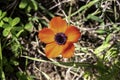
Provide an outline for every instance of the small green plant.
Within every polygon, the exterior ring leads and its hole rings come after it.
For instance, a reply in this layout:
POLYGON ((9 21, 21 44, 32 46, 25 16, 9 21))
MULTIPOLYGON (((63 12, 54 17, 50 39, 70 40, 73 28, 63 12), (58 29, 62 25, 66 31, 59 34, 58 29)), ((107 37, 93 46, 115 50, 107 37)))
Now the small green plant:
POLYGON ((32 9, 36 11, 37 9, 38 11, 38 3, 34 0, 21 0, 20 4, 19 5, 20 10, 21 9, 25 9, 25 11, 30 12, 32 9))
MULTIPOLYGON (((18 75, 16 76, 20 78, 20 80, 21 80, 20 76, 21 77, 26 75, 19 75, 15 73, 14 74, 15 70, 15 67, 19 66, 19 62, 18 60, 22 52, 22 47, 19 41, 19 38, 24 31, 26 30, 30 31, 33 25, 31 24, 33 23, 28 23, 24 26, 21 22, 20 24, 20 18, 18 17, 13 18, 9 17, 7 17, 7 13, 2 11, 1 9, 0 12, 0 32, 1 30, 0 39, 0 65, 1 63, 0 70, 0 77, 2 80, 7 79, 6 76, 8 77, 9 74, 9 77, 11 73, 14 73, 13 75, 18 75)), ((18 73, 21 74, 23 73, 18 70, 18 73)), ((27 79, 27 76, 26 77, 27 79)))

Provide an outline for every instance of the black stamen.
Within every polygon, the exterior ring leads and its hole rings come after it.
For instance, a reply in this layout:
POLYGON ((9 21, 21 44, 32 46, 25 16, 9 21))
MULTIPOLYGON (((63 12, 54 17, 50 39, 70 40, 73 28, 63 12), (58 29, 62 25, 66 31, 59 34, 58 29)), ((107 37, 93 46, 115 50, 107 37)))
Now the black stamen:
POLYGON ((55 36, 55 41, 60 45, 62 45, 66 43, 67 38, 65 34, 63 33, 57 33, 55 36))

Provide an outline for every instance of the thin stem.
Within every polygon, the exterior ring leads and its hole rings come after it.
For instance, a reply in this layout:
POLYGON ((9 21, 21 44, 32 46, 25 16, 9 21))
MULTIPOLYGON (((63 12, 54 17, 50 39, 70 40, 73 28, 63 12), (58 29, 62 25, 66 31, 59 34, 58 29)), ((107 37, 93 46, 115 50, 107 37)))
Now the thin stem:
POLYGON ((2 66, 3 68, 2 61, 3 61, 2 58, 2 51, 1 42, 1 38, 0 41, 0 76, 1 80, 5 80, 5 76, 3 70, 3 69, 2 66))

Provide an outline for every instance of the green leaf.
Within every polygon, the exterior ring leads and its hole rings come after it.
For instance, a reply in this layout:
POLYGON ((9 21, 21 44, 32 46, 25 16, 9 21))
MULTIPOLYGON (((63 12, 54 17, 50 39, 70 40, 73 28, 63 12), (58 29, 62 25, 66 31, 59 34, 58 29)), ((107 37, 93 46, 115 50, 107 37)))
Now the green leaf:
POLYGON ((13 30, 18 32, 19 31, 23 29, 25 29, 21 26, 15 26, 13 29, 13 30))
POLYGON ((19 64, 19 62, 13 59, 12 60, 11 58, 10 63, 16 66, 20 65, 19 64))
POLYGON ((89 80, 88 79, 90 75, 90 73, 86 71, 83 76, 85 80, 89 80))
POLYGON ((19 5, 19 8, 24 9, 28 4, 28 0, 22 0, 19 5))
POLYGON ((34 80, 32 78, 35 76, 29 76, 24 72, 21 71, 20 73, 20 71, 16 73, 18 80, 34 80))
POLYGON ((24 32, 23 28, 22 30, 20 30, 16 35, 18 38, 22 32, 24 32))
POLYGON ((16 25, 20 22, 20 18, 18 17, 14 18, 12 21, 12 23, 10 23, 12 27, 16 25))
POLYGON ((11 28, 12 27, 8 27, 4 29, 3 32, 3 36, 5 37, 9 35, 11 28))
POLYGON ((32 32, 33 30, 33 24, 31 22, 27 24, 26 23, 25 28, 26 30, 32 32))
POLYGON ((6 23, 6 24, 3 25, 3 28, 12 27, 10 25, 6 23))
POLYGON ((27 12, 30 12, 32 8, 29 4, 27 7, 27 12))
POLYGON ((27 59, 34 60, 32 61, 44 62, 44 63, 49 61, 41 59, 39 59, 27 56, 21 56, 27 59))
POLYGON ((104 44, 110 43, 109 42, 111 38, 111 34, 109 34, 106 38, 104 42, 104 44))
POLYGON ((18 27, 15 26, 12 30, 16 36, 17 37, 19 37, 24 30, 25 29, 21 26, 16 26, 18 27))
POLYGON ((101 52, 105 50, 111 46, 111 44, 104 44, 100 46, 101 47, 96 48, 94 52, 98 57, 102 59, 103 55, 102 57, 101 52))
POLYGON ((11 26, 12 24, 12 20, 14 20, 10 17, 8 18, 8 22, 11 26))
POLYGON ((32 6, 34 10, 38 10, 38 6, 36 1, 35 0, 31 0, 31 6, 32 6))
POLYGON ((0 79, 5 80, 5 74, 2 70, 2 75, 1 73, 2 77, 2 78, 0 79))
POLYGON ((103 22, 104 21, 100 18, 94 15, 89 15, 88 14, 87 19, 91 19, 99 22, 103 22))
POLYGON ((2 15, 2 11, 0 9, 0 17, 2 15))
POLYGON ((0 17, 0 21, 6 14, 6 12, 3 12, 0 17))
POLYGON ((84 10, 89 8, 94 5, 98 2, 100 1, 98 0, 93 0, 91 1, 85 5, 81 7, 75 12, 71 14, 71 17, 79 13, 84 10))
POLYGON ((0 21, 0 27, 2 27, 4 23, 3 21, 0 21))
MULTIPOLYGON (((52 13, 47 9, 41 5, 39 7, 41 10, 46 12, 46 15, 47 13, 50 17, 54 17, 53 13, 52 13)), ((46 25, 46 24, 45 23, 45 25, 46 25)))
POLYGON ((100 29, 95 31, 99 34, 105 34, 107 32, 103 29, 100 29))
POLYGON ((4 19, 3 17, 3 21, 8 22, 9 20, 8 16, 7 18, 6 16, 4 19))
POLYGON ((110 50, 108 50, 105 56, 105 60, 109 60, 111 58, 115 58, 117 55, 117 48, 112 47, 110 50))

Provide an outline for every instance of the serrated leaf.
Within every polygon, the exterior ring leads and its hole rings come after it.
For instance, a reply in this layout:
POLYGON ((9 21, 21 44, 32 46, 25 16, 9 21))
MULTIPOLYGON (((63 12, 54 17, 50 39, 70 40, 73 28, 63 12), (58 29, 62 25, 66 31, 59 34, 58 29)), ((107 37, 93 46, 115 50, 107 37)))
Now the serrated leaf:
POLYGON ((18 17, 14 18, 12 21, 12 23, 10 23, 12 27, 16 25, 20 22, 20 18, 18 17))
POLYGON ((28 0, 22 0, 19 5, 19 8, 24 9, 28 4, 28 0))

